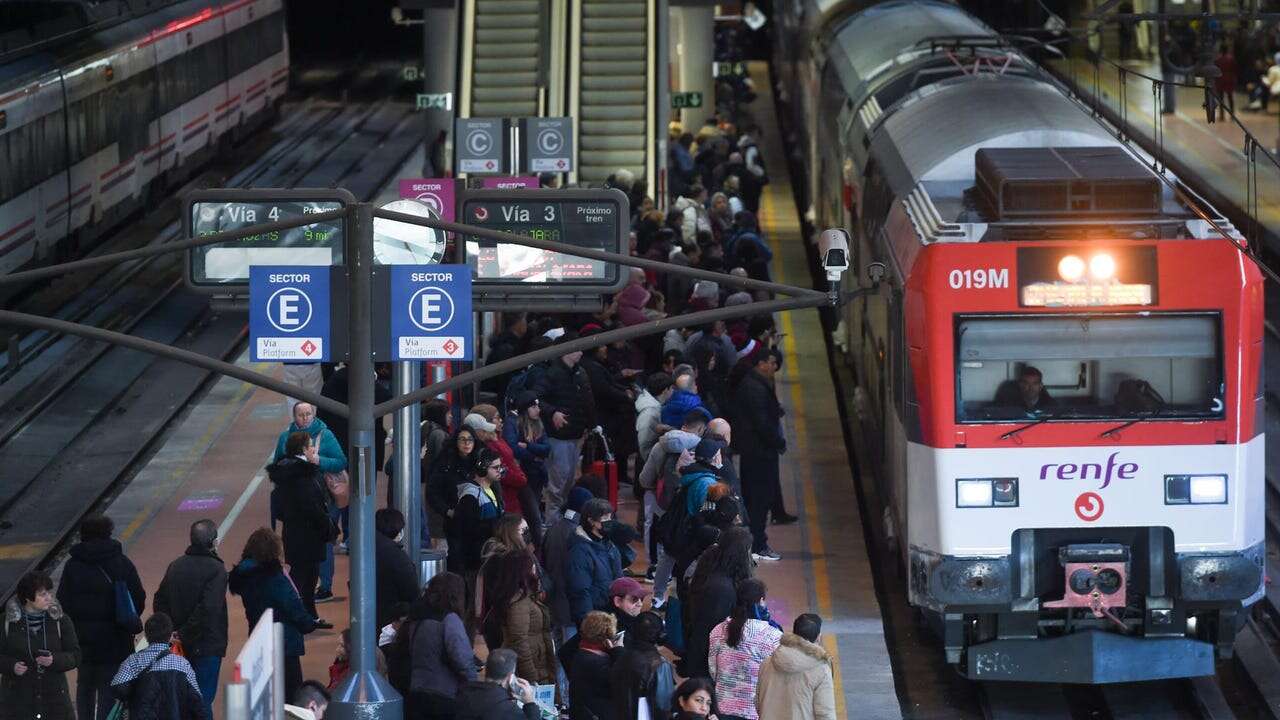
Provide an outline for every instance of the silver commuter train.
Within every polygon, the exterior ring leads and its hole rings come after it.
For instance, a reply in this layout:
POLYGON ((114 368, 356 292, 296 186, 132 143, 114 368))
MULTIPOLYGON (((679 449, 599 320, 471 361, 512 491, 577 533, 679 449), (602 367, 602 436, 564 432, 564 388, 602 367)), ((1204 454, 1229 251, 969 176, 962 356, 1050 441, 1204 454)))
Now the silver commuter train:
POLYGON ((22 57, 0 67, 0 273, 11 272, 30 263, 44 263, 68 257, 86 249, 105 230, 140 207, 148 206, 226 143, 272 115, 287 89, 290 70, 283 0, 188 0, 82 38, 67 46, 22 57))

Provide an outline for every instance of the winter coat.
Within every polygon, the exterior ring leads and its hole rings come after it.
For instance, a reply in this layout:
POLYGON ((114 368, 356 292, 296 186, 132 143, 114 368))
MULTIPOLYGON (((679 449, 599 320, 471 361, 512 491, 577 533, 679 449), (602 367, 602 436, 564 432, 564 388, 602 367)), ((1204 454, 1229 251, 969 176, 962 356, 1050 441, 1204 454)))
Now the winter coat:
MULTIPOLYGON (((350 367, 344 366, 334 372, 324 384, 321 392, 322 396, 347 404, 349 399, 348 375, 350 367)), ((348 419, 317 407, 317 418, 325 423, 336 438, 340 448, 347 448, 350 444, 348 419)), ((384 456, 387 437, 387 431, 381 422, 376 422, 374 429, 375 435, 374 442, 376 468, 384 467, 384 456)), ((381 403, 390 400, 392 396, 388 383, 377 381, 374 388, 374 403, 381 403)))
POLYGON ((608 654, 602 654, 595 652, 579 649, 576 653, 568 675, 569 691, 570 720, 616 720, 618 716, 611 681, 611 672, 614 659, 621 654, 621 650, 615 650, 608 654))
POLYGON ((467 482, 457 486, 458 501, 449 528, 448 544, 449 548, 448 562, 450 570, 460 573, 478 571, 482 564, 482 551, 485 541, 492 536, 495 523, 504 513, 502 502, 503 493, 500 485, 492 487, 497 503, 494 503, 476 482, 467 482))
MULTIPOLYGON (((491 365, 514 357, 526 351, 528 346, 527 337, 517 336, 509 330, 504 330, 492 336, 489 340, 489 351, 485 357, 485 365, 491 365)), ((486 392, 494 393, 500 398, 505 395, 508 382, 513 373, 505 373, 488 379, 481 382, 481 389, 486 392)))
MULTIPOLYGON (((325 422, 317 417, 304 429, 312 438, 319 454, 319 466, 322 472, 329 473, 336 473, 347 469, 347 459, 343 446, 338 440, 333 431, 329 429, 325 422)), ((297 426, 296 422, 291 422, 288 428, 279 435, 274 456, 272 462, 277 462, 286 456, 286 446, 289 435, 302 429, 297 426)))
MULTIPOLYGON (((695 348, 705 346, 716 358, 716 367, 714 372, 722 377, 727 378, 730 371, 738 361, 736 349, 731 338, 727 335, 718 336, 700 331, 689 336, 687 347, 687 355, 691 358, 696 357, 695 348)), ((703 385, 703 379, 699 375, 699 385, 703 385)))
POLYGON ((689 677, 709 677, 709 640, 712 630, 729 616, 736 602, 736 589, 733 579, 719 573, 712 573, 706 579, 702 588, 695 596, 691 605, 686 660, 689 677))
POLYGON ((577 626, 589 611, 609 608, 609 588, 612 582, 622 576, 621 558, 617 547, 607 539, 594 540, 580 526, 569 539, 565 582, 572 623, 577 626))
POLYGON ((786 448, 786 442, 782 432, 781 422, 782 410, 773 386, 760 373, 748 369, 732 391, 732 448, 743 456, 744 463, 753 458, 768 460, 777 458, 786 448))
POLYGON ((226 598, 228 574, 223 562, 213 549, 190 546, 185 553, 170 564, 155 596, 155 610, 169 615, 182 640, 184 652, 188 657, 225 657, 228 643, 228 614, 226 598))
POLYGON ((662 407, 660 417, 662 423, 675 428, 682 427, 685 417, 690 411, 701 407, 710 421, 711 417, 710 412, 705 409, 699 396, 686 390, 676 389, 669 399, 662 407))
POLYGON ((634 405, 636 413, 635 427, 637 434, 637 441, 640 459, 647 458, 658 438, 657 427, 661 420, 661 403, 646 390, 637 395, 634 405))
POLYGON ((278 507, 283 525, 282 535, 285 561, 290 564, 322 563, 326 558, 326 544, 334 539, 331 520, 327 508, 326 486, 318 466, 298 457, 288 456, 273 463, 267 469, 279 501, 278 507))
POLYGON ((517 514, 523 514, 518 492, 528 484, 528 478, 521 465, 517 460, 512 447, 507 441, 500 437, 495 437, 495 439, 485 442, 485 446, 500 457, 506 470, 501 482, 503 498, 504 511, 517 514))
POLYGON ((273 609, 275 621, 283 623, 284 645, 284 654, 291 657, 305 655, 304 635, 315 630, 315 620, 304 607, 296 590, 278 562, 262 566, 252 559, 244 559, 230 572, 228 586, 230 593, 241 596, 249 628, 253 628, 267 608, 273 609))
POLYGON ((411 690, 416 693, 433 693, 452 698, 456 696, 462 685, 476 679, 473 649, 462 619, 456 613, 449 613, 442 618, 433 616, 411 622, 402 627, 407 642, 411 642, 411 690))
POLYGON ((764 620, 748 619, 745 623, 742 636, 736 648, 727 644, 729 620, 723 621, 712 630, 709 641, 708 664, 711 678, 716 681, 716 696, 719 709, 722 713, 752 720, 759 718, 755 705, 756 687, 761 665, 779 646, 782 633, 764 620))
POLYGON ((457 712, 454 720, 538 720, 542 715, 536 703, 530 703, 520 708, 507 689, 495 683, 486 681, 470 681, 460 690, 456 700, 457 712))
POLYGON ((58 604, 74 623, 81 650, 81 663, 87 665, 116 666, 131 654, 134 648, 134 631, 120 628, 115 621, 115 580, 125 580, 139 618, 144 617, 146 594, 134 564, 125 556, 120 542, 110 538, 80 542, 72 547, 57 589, 58 604))
POLYGON ((375 533, 376 617, 377 627, 382 628, 394 620, 392 610, 397 603, 411 603, 418 598, 420 591, 417 568, 400 545, 394 540, 380 533, 375 533))
POLYGON ((779 646, 760 668, 758 679, 755 702, 760 718, 803 718, 817 720, 836 720, 832 663, 824 647, 791 633, 782 635, 779 646))
POLYGON ((618 656, 611 669, 611 688, 614 699, 615 712, 620 720, 631 720, 637 717, 637 705, 642 700, 648 700, 652 718, 664 718, 669 716, 674 688, 674 669, 653 644, 645 642, 634 642, 625 647, 618 656))
POLYGON ((75 720, 75 715, 65 673, 81 665, 81 651, 73 622, 55 602, 47 611, 43 628, 34 634, 30 633, 22 608, 13 596, 5 605, 4 632, 0 650, 0 720, 75 720), (53 662, 44 672, 37 672, 34 650, 46 649, 52 652, 53 662), (21 677, 13 673, 17 662, 25 663, 27 670, 21 677))
POLYGON ((192 667, 186 658, 170 653, 168 643, 155 643, 130 656, 121 666, 111 682, 112 693, 127 705, 129 720, 212 720, 207 713, 192 667))
POLYGON ((545 460, 551 450, 545 431, 531 442, 524 440, 519 431, 519 420, 517 412, 508 412, 503 424, 503 437, 510 448, 529 482, 536 487, 543 487, 546 477, 545 460), (526 444, 521 448, 521 441, 526 444))
POLYGON ((560 359, 552 361, 545 374, 540 377, 533 389, 540 399, 544 424, 550 437, 562 440, 576 440, 583 437, 587 430, 597 425, 596 410, 590 381, 585 370, 577 366, 571 368, 560 359), (556 429, 553 418, 556 412, 564 413, 567 421, 563 427, 556 429))
POLYGON ((503 624, 503 646, 515 651, 518 658, 517 675, 533 684, 555 684, 557 663, 551 635, 550 613, 546 605, 532 597, 524 596, 513 602, 507 607, 503 624))
POLYGON ((580 522, 576 512, 567 509, 560 519, 549 528, 544 536, 543 545, 544 566, 553 583, 549 595, 553 626, 559 628, 577 625, 571 616, 567 584, 568 548, 570 540, 575 534, 580 522))
MULTIPOLYGON (((701 439, 698 435, 679 429, 673 429, 662 435, 648 454, 639 474, 639 481, 642 487, 648 490, 657 490, 659 480, 665 476, 670 481, 679 479, 676 468, 679 456, 687 450, 691 461, 693 450, 701 439)), ((670 496, 674 494, 679 485, 673 482, 669 490, 670 496)))
MULTIPOLYGON (((447 518, 456 505, 458 497, 457 490, 458 485, 469 481, 474 471, 474 452, 470 455, 464 456, 459 454, 455 438, 450 438, 438 458, 434 461, 427 477, 426 498, 428 504, 434 512, 447 518)), ((446 520, 446 526, 451 524, 446 520)))

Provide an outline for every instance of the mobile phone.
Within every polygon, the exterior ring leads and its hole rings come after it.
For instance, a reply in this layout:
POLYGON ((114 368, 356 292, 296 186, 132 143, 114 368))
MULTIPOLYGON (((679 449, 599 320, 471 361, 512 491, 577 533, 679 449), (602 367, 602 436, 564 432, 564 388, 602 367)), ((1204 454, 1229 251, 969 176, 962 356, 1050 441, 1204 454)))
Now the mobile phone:
POLYGON ((613 639, 615 644, 619 646, 623 645, 625 641, 625 637, 626 631, 624 630, 619 632, 615 635, 613 639))
POLYGON ((52 656, 52 651, 45 649, 39 649, 34 652, 37 657, 48 656, 52 656))

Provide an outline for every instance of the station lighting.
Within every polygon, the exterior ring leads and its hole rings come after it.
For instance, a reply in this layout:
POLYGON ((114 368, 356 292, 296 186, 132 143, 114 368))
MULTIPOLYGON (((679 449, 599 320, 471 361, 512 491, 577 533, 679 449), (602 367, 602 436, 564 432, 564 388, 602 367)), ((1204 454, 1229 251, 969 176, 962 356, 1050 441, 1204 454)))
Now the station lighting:
POLYGON ((1081 258, 1075 255, 1067 255, 1061 259, 1058 265, 1058 271, 1061 278, 1068 282, 1077 282, 1083 277, 1086 268, 1085 263, 1081 258))
POLYGON ((1116 269, 1116 264, 1114 259, 1109 253, 1099 253, 1091 258, 1089 262, 1089 270, 1092 278, 1099 281, 1108 280, 1114 277, 1116 269))

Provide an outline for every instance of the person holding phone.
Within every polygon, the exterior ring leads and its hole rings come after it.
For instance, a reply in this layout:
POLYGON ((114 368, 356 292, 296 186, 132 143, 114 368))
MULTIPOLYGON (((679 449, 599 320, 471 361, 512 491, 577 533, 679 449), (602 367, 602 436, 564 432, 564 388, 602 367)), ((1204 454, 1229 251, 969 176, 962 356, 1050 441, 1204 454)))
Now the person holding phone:
POLYGON ((55 600, 53 583, 48 574, 33 570, 21 577, 14 595, 6 604, 2 639, 0 639, 0 718, 55 720, 72 720, 76 717, 70 696, 66 673, 80 665, 81 652, 74 625, 55 600))
POLYGON ((534 687, 515 675, 517 660, 516 653, 510 649, 498 648, 490 652, 486 661, 484 680, 470 681, 461 689, 457 698, 458 713, 455 720, 539 720, 542 711, 535 701, 534 687))

